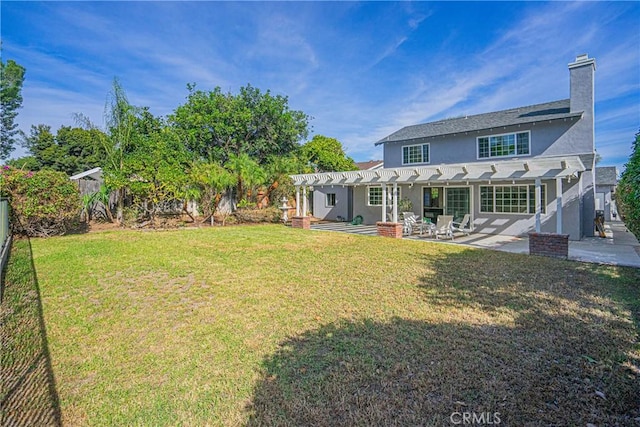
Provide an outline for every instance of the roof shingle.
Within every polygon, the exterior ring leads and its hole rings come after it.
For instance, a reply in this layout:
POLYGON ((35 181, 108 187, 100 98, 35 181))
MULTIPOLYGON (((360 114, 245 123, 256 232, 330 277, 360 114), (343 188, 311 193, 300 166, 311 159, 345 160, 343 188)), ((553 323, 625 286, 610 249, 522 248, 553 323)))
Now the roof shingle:
POLYGON ((422 138, 455 134, 463 132, 486 130, 493 128, 536 122, 569 118, 582 116, 582 112, 570 112, 570 99, 561 100, 506 110, 443 120, 405 127, 378 141, 376 145, 392 142, 422 138))
POLYGON ((595 177, 596 185, 617 185, 617 170, 615 166, 611 167, 595 167, 595 177))

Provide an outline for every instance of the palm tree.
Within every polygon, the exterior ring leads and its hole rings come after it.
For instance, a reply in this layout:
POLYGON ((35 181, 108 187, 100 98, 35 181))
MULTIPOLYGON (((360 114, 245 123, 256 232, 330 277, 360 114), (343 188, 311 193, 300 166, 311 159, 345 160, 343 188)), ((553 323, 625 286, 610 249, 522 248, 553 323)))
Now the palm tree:
POLYGON ((225 168, 235 175, 236 179, 237 190, 236 197, 236 201, 247 200, 251 195, 251 189, 264 183, 266 178, 266 175, 264 169, 246 153, 243 153, 238 155, 230 154, 229 159, 225 165, 225 168), (245 189, 247 194, 245 199, 245 189))
MULTIPOLYGON (((273 156, 268 159, 268 162, 265 167, 267 177, 266 182, 270 183, 264 195, 264 198, 270 198, 272 193, 283 184, 292 182, 288 175, 303 173, 304 165, 298 157, 292 155, 287 157, 273 156)), ((262 202, 258 199, 258 203, 262 202)))
POLYGON ((104 141, 104 146, 107 156, 107 161, 105 167, 105 181, 111 190, 116 191, 117 199, 117 220, 119 224, 123 224, 124 197, 127 184, 127 178, 124 174, 124 166, 125 156, 131 145, 134 137, 136 117, 139 111, 129 103, 124 90, 117 79, 114 79, 112 90, 109 95, 105 108, 105 122, 109 138, 104 141))

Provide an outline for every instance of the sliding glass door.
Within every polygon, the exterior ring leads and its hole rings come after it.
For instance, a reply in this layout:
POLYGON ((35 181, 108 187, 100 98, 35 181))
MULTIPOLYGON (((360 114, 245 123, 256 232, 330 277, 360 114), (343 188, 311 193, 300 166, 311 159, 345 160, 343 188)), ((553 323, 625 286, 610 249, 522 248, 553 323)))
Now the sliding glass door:
POLYGON ((423 187, 423 217, 432 221, 430 222, 436 223, 438 216, 443 214, 443 208, 444 204, 443 195, 443 187, 423 187))
POLYGON ((445 211, 447 215, 452 215, 455 222, 460 222, 463 218, 465 214, 471 214, 471 206, 470 187, 453 187, 451 188, 446 188, 445 194, 446 196, 445 211))

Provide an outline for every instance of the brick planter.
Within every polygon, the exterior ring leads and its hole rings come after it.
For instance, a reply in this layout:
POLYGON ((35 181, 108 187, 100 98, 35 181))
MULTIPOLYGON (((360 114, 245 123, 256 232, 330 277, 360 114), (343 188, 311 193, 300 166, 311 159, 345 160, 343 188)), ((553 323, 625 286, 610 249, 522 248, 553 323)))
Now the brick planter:
POLYGON ((311 220, 310 222, 311 217, 307 216, 293 216, 291 222, 292 220, 291 224, 292 228, 310 229, 311 220))
POLYGON ((388 237, 395 238, 402 238, 403 232, 403 227, 402 223, 386 222, 377 222, 376 224, 377 228, 377 232, 378 236, 388 237))
POLYGON ((531 232, 528 233, 529 239, 529 253, 532 255, 539 255, 567 259, 568 257, 568 244, 569 234, 543 233, 531 232))

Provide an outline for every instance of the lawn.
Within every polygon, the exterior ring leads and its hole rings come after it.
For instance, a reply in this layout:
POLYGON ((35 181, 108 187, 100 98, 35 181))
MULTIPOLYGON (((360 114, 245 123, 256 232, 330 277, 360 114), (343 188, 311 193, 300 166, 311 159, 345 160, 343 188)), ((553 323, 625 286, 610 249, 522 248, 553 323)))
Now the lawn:
MULTIPOLYGON (((15 242, 10 262, 3 305, 3 340, 13 343, 6 330, 24 310, 14 310, 21 288, 11 270, 27 263, 31 244, 35 269, 32 296, 40 297, 46 334, 43 338, 55 379, 54 402, 64 425, 453 425, 466 412, 508 425, 634 425, 640 415, 640 390, 640 270, 595 265, 467 248, 453 245, 298 230, 272 225, 155 232, 117 231, 15 242)), ((12 415, 6 388, 3 383, 3 414, 12 415)), ((16 374, 7 360, 3 355, 3 375, 16 374)), ((15 353, 21 346, 8 345, 15 353)))

